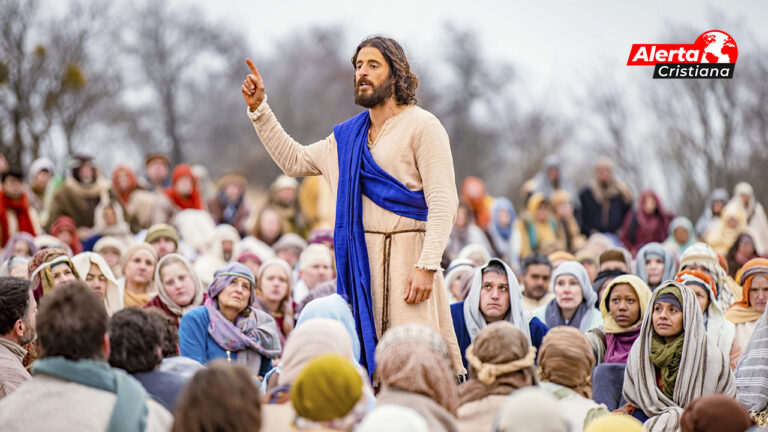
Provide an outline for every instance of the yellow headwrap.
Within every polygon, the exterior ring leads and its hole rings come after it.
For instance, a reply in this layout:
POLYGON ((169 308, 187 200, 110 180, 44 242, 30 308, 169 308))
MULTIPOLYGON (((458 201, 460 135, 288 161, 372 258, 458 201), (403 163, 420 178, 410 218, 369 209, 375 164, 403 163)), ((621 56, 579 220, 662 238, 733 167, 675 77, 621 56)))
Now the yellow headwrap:
POLYGON ((325 354, 317 357, 306 365, 294 382, 291 391, 291 398, 294 408, 299 416, 316 422, 325 422, 344 417, 355 407, 362 395, 362 378, 348 358, 335 354, 325 354))
POLYGON ((646 283, 641 279, 634 275, 621 275, 611 281, 603 293, 599 306, 603 319, 605 332, 614 334, 621 333, 631 330, 640 326, 652 294, 646 283), (606 307, 607 300, 613 287, 620 284, 628 284, 633 288, 638 297, 640 308, 640 312, 638 321, 630 327, 620 327, 615 321, 606 307))

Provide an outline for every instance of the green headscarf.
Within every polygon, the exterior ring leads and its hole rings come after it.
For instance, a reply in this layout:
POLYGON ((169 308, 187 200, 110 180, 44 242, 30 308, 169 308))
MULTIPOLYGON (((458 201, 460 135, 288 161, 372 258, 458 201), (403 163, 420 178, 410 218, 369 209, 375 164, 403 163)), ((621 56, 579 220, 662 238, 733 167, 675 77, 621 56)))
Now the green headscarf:
MULTIPOLYGON (((685 333, 684 328, 674 341, 667 343, 665 339, 654 331, 652 337, 649 358, 651 362, 660 372, 662 384, 662 391, 669 399, 673 398, 675 384, 681 360, 685 333)), ((656 298, 667 293, 674 295, 682 305, 682 297, 678 288, 673 285, 668 285, 659 291, 656 298)))

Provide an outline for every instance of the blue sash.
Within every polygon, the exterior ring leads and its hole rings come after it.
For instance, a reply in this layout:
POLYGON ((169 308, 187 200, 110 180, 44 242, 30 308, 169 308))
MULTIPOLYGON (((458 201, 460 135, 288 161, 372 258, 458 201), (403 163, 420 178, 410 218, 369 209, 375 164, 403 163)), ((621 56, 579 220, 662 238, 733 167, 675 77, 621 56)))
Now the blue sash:
POLYGON ((337 269, 337 292, 351 304, 362 351, 360 362, 372 376, 376 366, 374 357, 377 341, 371 297, 370 271, 362 215, 362 193, 380 207, 403 217, 426 221, 428 210, 423 191, 412 191, 386 172, 376 164, 367 146, 370 118, 367 110, 333 128, 337 144, 339 174, 334 235, 334 247, 337 269))

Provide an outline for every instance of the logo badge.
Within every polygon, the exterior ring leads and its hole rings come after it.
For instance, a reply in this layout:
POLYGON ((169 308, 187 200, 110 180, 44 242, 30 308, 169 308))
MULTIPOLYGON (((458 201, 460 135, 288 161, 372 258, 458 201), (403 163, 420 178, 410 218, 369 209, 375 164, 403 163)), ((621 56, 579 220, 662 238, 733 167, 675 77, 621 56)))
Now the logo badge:
POLYGON ((702 34, 691 44, 633 44, 629 54, 627 66, 655 66, 653 75, 653 79, 730 79, 733 75, 736 61, 738 57, 738 49, 735 41, 728 33, 718 30, 711 30, 702 34))

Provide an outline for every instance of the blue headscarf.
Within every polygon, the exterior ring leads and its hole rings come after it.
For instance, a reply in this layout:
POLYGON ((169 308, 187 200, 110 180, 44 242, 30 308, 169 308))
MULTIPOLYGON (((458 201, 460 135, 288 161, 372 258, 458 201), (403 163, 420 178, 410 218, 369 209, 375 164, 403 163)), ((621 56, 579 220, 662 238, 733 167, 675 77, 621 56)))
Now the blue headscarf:
POLYGON ((300 315, 296 325, 297 328, 307 321, 318 318, 328 318, 340 322, 348 332, 352 342, 355 358, 360 359, 361 351, 360 342, 356 331, 354 318, 348 305, 344 299, 336 293, 331 295, 319 298, 311 301, 305 306, 300 315))

